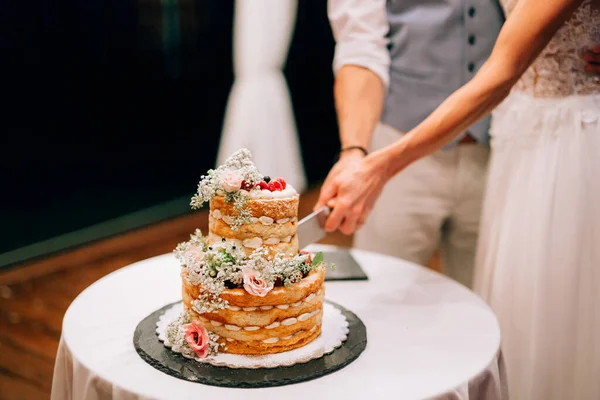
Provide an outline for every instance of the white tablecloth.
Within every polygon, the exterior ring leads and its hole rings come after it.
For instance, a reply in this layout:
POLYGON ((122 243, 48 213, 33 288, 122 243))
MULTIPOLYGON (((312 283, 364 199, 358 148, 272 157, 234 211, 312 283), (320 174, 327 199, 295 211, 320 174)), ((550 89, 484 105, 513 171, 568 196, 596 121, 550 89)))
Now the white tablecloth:
POLYGON ((500 351, 500 332, 496 318, 484 302, 467 289, 438 274, 402 260, 367 252, 353 251, 355 257, 369 276, 369 281, 339 281, 326 283, 326 297, 355 312, 367 326, 368 346, 359 358, 348 366, 327 376, 298 384, 264 389, 234 389, 209 386, 177 379, 152 368, 139 357, 133 346, 133 333, 138 322, 154 311, 181 298, 181 285, 178 264, 172 255, 168 254, 139 262, 115 272, 93 284, 78 296, 69 308, 63 321, 63 332, 56 362, 52 392, 52 400, 125 399, 307 399, 359 399, 374 398, 413 399, 428 398, 451 399, 506 399, 504 374, 500 351))

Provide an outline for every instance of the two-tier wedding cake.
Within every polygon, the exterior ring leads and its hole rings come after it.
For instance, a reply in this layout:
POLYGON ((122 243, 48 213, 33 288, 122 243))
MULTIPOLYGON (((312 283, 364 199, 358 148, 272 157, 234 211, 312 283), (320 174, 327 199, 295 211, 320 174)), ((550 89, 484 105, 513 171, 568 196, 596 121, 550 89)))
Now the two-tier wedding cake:
POLYGON ((242 149, 230 157, 225 164, 203 176, 191 204, 194 209, 210 203, 209 232, 205 237, 199 230, 192 234, 190 240, 178 245, 175 252, 181 265, 183 313, 166 328, 166 337, 173 350, 194 358, 203 358, 220 352, 247 355, 260 355, 284 352, 304 346, 320 336, 323 314, 325 264, 321 254, 313 255, 299 251, 296 233, 299 195, 282 177, 274 179, 262 175, 251 161, 249 150, 242 149))

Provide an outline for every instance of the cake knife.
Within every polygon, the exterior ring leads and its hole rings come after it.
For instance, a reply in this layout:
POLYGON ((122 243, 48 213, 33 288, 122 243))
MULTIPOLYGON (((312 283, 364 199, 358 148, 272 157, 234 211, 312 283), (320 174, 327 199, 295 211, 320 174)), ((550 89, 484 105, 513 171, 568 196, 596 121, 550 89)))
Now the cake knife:
POLYGON ((303 249, 307 246, 316 242, 323 238, 327 233, 324 228, 325 221, 331 210, 327 205, 313 212, 298 222, 297 232, 299 244, 299 249, 303 249))

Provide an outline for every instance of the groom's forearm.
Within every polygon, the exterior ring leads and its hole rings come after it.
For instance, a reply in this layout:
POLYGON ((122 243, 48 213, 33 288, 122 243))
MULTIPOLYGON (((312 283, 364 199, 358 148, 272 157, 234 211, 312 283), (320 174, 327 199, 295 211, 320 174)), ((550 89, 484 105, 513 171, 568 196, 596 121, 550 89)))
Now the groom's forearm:
POLYGON ((345 65, 337 72, 334 90, 334 94, 342 148, 350 146, 360 146, 368 149, 373 131, 382 113, 385 90, 385 86, 379 75, 366 68, 353 65, 345 65))

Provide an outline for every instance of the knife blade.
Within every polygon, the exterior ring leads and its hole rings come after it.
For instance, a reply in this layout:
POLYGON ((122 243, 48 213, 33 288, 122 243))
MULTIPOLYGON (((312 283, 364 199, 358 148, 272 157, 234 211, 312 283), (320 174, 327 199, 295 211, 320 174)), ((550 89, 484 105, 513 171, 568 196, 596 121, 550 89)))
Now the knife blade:
POLYGON ((324 229, 325 220, 331 211, 330 207, 324 206, 305 217, 298 223, 297 232, 299 244, 299 249, 303 249, 307 246, 316 242, 323 238, 327 233, 324 229))

